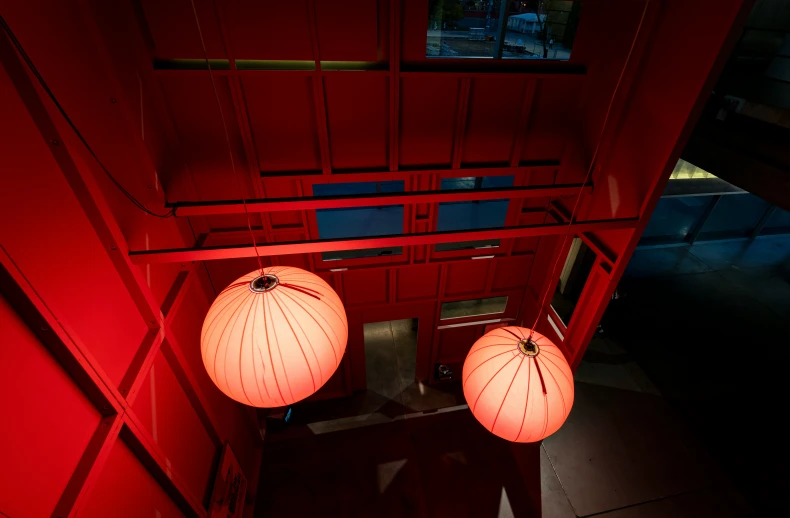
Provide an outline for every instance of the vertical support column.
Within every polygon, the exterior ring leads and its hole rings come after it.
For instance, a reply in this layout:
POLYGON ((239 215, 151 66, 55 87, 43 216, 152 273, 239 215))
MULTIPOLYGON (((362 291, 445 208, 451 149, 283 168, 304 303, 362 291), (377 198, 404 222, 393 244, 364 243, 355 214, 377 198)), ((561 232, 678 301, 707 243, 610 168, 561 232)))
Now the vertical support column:
POLYGON ((494 59, 501 59, 503 51, 507 25, 507 21, 509 14, 509 10, 510 0, 500 0, 499 13, 498 27, 496 39, 496 45, 494 55, 494 59))
POLYGON ((721 195, 714 195, 711 199, 697 223, 690 233, 686 237, 686 241, 689 245, 693 245, 699 236, 707 221, 713 211, 721 198, 721 195))
POLYGON ((456 169, 460 168, 462 158, 467 116, 470 95, 471 83, 472 79, 467 77, 460 78, 458 103, 456 112, 457 116, 455 123, 452 158, 452 168, 456 169))
POLYGON ((750 239, 753 240, 759 236, 766 225, 770 219, 777 210, 777 207, 774 205, 770 205, 763 215, 758 223, 753 230, 750 235, 750 239))

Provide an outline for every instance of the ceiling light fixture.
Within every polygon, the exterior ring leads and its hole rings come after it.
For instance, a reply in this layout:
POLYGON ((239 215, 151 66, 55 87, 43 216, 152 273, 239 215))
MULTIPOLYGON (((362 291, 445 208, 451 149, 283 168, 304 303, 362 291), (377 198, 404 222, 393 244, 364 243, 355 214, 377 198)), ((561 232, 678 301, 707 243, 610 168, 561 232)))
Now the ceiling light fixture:
POLYGON ((205 368, 215 385, 230 398, 251 406, 269 408, 290 405, 313 394, 325 384, 339 366, 345 351, 348 335, 348 326, 345 311, 338 295, 325 281, 313 273, 295 267, 273 267, 254 271, 238 279, 221 292, 210 307, 201 331, 201 352, 205 368))
POLYGON ((462 375, 464 396, 475 418, 488 430, 501 438, 514 442, 536 442, 555 432, 564 423, 573 404, 574 397, 573 376, 570 368, 561 351, 546 337, 530 329, 514 326, 494 329, 475 342, 464 362, 462 375))

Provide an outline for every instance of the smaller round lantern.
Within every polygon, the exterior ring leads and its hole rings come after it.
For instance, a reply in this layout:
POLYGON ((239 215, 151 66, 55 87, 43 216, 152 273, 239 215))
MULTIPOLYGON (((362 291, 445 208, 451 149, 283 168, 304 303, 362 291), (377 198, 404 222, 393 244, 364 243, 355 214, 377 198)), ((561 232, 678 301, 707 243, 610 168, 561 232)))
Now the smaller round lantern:
POLYGON ((545 335, 520 327, 506 327, 492 330, 475 342, 465 360, 462 374, 464 394, 470 409, 477 420, 486 428, 497 436, 512 442, 537 442, 557 431, 565 421, 573 404, 574 394, 573 378, 571 370, 561 351, 545 335))

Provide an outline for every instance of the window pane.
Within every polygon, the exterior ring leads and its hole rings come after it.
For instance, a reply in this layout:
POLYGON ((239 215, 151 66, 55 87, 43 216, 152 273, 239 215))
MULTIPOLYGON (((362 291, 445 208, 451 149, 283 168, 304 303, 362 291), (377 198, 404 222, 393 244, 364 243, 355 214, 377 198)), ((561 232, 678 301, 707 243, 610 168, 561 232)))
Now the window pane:
POLYGON ((499 10, 499 0, 470 1, 466 0, 429 0, 428 25, 426 52, 427 57, 461 58, 468 57, 494 57, 495 39, 498 28, 499 10))
POLYGON ((442 320, 473 316, 503 313, 506 309, 508 297, 504 296, 501 297, 495 297, 442 303, 440 318, 442 320))
POLYGON ((404 207, 400 206, 365 207, 343 209, 324 209, 316 210, 319 234, 320 239, 331 239, 385 235, 401 234, 403 230, 404 207))
POLYGON ((511 11, 507 24, 507 28, 502 56, 506 58, 531 59, 569 60, 582 7, 581 2, 551 0, 530 0, 517 3, 518 7, 517 12, 511 11))
POLYGON ((322 260, 326 261, 330 261, 355 258, 389 256, 402 254, 402 247, 392 247, 388 248, 377 248, 357 250, 326 252, 322 253, 322 260))
POLYGON ((696 179, 709 178, 716 178, 715 175, 684 160, 679 159, 673 171, 670 176, 670 180, 696 179))
MULTIPOLYGON (((508 8, 501 58, 509 59, 536 59, 569 60, 581 12, 581 2, 554 0, 525 0, 520 2, 507 2, 508 8)), ((499 36, 500 7, 502 2, 498 0, 429 0, 426 56, 454 58, 475 57, 495 58, 499 36)))
POLYGON ((685 197, 661 198, 658 203, 647 225, 642 237, 642 245, 651 242, 668 242, 683 241, 688 233, 692 231, 710 202, 711 196, 688 196, 685 197))
POLYGON ((385 181, 381 182, 351 182, 339 183, 317 184, 313 184, 313 195, 318 196, 348 195, 359 194, 372 194, 377 193, 400 192, 404 192, 404 181, 385 181))
MULTIPOLYGON (((485 200, 465 202, 440 203, 437 221, 437 231, 453 231, 500 227, 504 226, 508 207, 508 200, 485 200)), ((491 176, 485 177, 444 178, 441 182, 441 190, 492 188, 511 187, 514 181, 514 176, 491 176)), ((450 243, 435 246, 435 251, 443 251, 469 249, 498 246, 500 240, 483 240, 470 242, 450 243)))
POLYGON ((578 238, 574 238, 565 263, 554 295, 551 304, 557 314, 565 325, 569 324, 582 291, 586 283, 595 260, 595 254, 578 238))
POLYGON ((769 203, 761 198, 748 194, 726 195, 721 197, 702 229, 699 238, 700 240, 736 237, 742 237, 750 235, 768 209, 769 203))
POLYGON ((509 200, 482 200, 471 202, 445 203, 440 204, 437 225, 437 231, 449 231, 491 228, 504 226, 509 200))
MULTIPOLYGON (((403 233, 404 205, 331 209, 316 209, 319 239, 336 239, 384 235, 395 235, 403 233)), ((356 195, 391 192, 402 192, 404 188, 404 181, 389 181, 385 182, 362 182, 323 184, 313 185, 313 193, 317 196, 346 195, 356 195)), ((363 250, 329 252, 321 254, 324 260, 336 260, 350 258, 398 255, 402 253, 402 247, 392 247, 363 250)))
POLYGON ((483 250, 500 247, 500 239, 493 239, 491 240, 484 240, 437 244, 435 248, 437 252, 441 251, 464 250, 483 250))

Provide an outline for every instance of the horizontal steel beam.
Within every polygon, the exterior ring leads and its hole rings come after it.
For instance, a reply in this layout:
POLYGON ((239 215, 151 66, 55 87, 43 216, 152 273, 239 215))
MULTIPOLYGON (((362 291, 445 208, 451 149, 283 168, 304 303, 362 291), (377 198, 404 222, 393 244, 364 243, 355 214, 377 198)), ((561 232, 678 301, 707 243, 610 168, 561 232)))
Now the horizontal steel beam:
MULTIPOLYGON (((610 230, 636 227, 637 218, 598 220, 577 222, 572 224, 555 223, 448 232, 428 232, 389 236, 379 236, 343 239, 324 239, 260 244, 256 247, 258 254, 262 256, 283 255, 404 246, 425 245, 481 240, 533 237, 562 234, 570 228, 572 232, 583 232, 595 230, 610 230)), ((157 250, 130 251, 130 259, 133 264, 163 263, 255 257, 256 251, 252 244, 157 250)))
MULTIPOLYGON (((246 209, 253 212, 291 211, 393 205, 444 202, 453 202, 563 196, 591 192, 592 184, 578 184, 553 185, 484 189, 468 189, 433 191, 422 191, 356 195, 324 196, 287 198, 255 199, 246 201, 246 209)), ((167 205, 175 210, 175 215, 183 217, 205 215, 245 213, 245 205, 240 199, 206 202, 176 202, 167 205)))
MULTIPOLYGON (((559 62, 538 63, 530 60, 476 60, 447 58, 440 60, 429 60, 424 63, 403 63, 399 75, 430 77, 474 77, 513 76, 543 79, 573 77, 584 78, 587 74, 586 66, 577 63, 559 62)), ((234 69, 231 69, 228 60, 212 60, 211 72, 217 76, 252 77, 270 76, 291 77, 319 75, 323 76, 347 74, 351 71, 363 72, 367 75, 389 76, 393 71, 374 62, 342 62, 322 61, 321 71, 315 68, 315 61, 306 61, 236 60, 234 69)), ((158 76, 183 77, 204 77, 208 71, 204 59, 183 59, 181 60, 158 60, 154 62, 154 74, 158 76)))
POLYGON ((546 171, 555 171, 560 165, 559 160, 540 160, 536 161, 521 161, 517 166, 490 166, 453 168, 441 167, 432 169, 416 168, 402 168, 397 171, 393 171, 377 169, 361 170, 332 169, 330 174, 324 174, 322 170, 282 171, 260 171, 260 180, 264 182, 271 180, 280 180, 303 181, 317 183, 330 183, 404 180, 417 176, 434 174, 439 175, 443 178, 456 177, 491 176, 513 175, 546 171))

